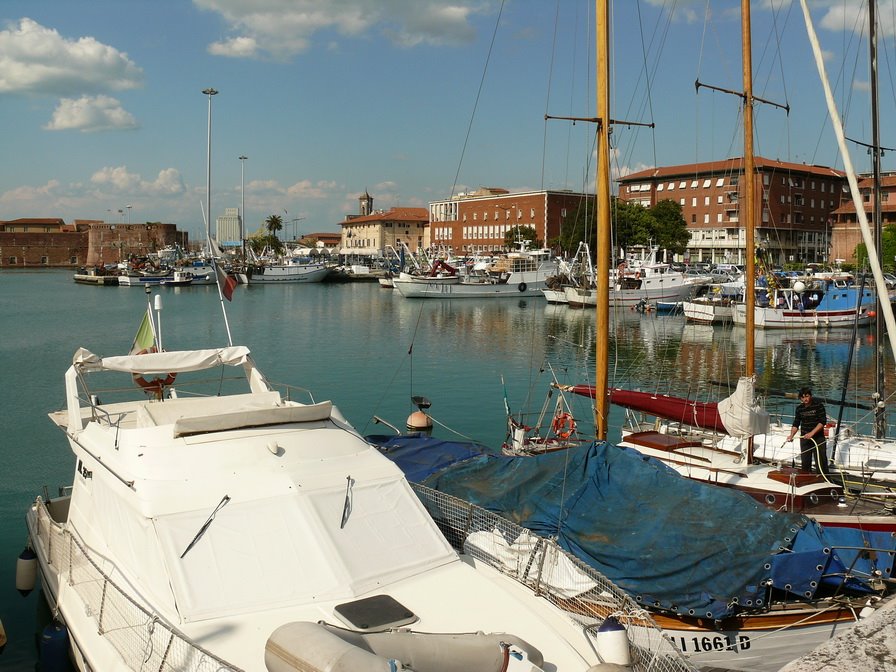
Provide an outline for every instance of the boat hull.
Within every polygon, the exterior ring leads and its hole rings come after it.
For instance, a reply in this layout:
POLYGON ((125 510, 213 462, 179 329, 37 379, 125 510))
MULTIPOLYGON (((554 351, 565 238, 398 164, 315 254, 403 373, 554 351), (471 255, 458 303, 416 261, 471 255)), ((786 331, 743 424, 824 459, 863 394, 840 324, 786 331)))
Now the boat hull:
POLYGON ((715 668, 748 672, 774 672, 851 627, 857 622, 855 614, 848 609, 834 607, 830 611, 799 609, 777 611, 723 620, 717 627, 713 627, 712 622, 697 618, 677 618, 654 613, 654 618, 674 645, 696 665, 701 668, 715 668))
POLYGON ((270 265, 254 270, 249 278, 250 284, 308 283, 322 282, 330 272, 330 268, 325 264, 287 264, 283 265, 270 265))

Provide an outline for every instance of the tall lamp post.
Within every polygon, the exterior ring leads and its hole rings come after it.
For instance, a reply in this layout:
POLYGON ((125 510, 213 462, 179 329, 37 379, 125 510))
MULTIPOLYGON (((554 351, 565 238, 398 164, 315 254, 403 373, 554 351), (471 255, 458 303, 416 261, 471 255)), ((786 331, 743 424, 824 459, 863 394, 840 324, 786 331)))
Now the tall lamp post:
POLYGON ((206 213, 206 239, 211 249, 210 221, 211 217, 210 200, 211 178, 211 105, 212 97, 218 94, 218 91, 210 87, 202 91, 208 98, 207 144, 207 184, 206 213))
POLYGON ((130 209, 134 206, 130 205, 126 205, 125 207, 127 211, 127 223, 129 226, 130 222, 130 209))
POLYGON ((241 165, 241 198, 240 221, 240 236, 242 247, 242 252, 243 262, 245 265, 246 259, 246 253, 245 244, 246 240, 245 231, 245 212, 244 189, 244 164, 248 157, 242 154, 239 158, 241 165))

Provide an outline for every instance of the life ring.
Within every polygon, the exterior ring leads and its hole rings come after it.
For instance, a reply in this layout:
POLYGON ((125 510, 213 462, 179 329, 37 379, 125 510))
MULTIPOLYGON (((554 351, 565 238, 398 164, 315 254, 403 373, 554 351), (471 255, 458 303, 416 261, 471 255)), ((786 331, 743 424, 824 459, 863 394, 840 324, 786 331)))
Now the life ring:
POLYGON ((525 282, 521 282, 518 286, 518 290, 521 292, 525 292, 527 289, 527 285, 525 282))
POLYGON ((575 430, 575 420, 569 413, 561 412, 554 417, 551 427, 553 432, 560 438, 565 440, 569 438, 575 430))
MULTIPOLYGON (((154 391, 157 395, 161 395, 164 388, 172 385, 176 378, 176 372, 169 372, 165 378, 156 378, 148 380, 141 375, 136 373, 132 374, 132 378, 137 385, 144 389, 154 391)), ((138 355, 147 354, 153 352, 158 352, 154 346, 148 349, 143 349, 136 353, 138 355)))

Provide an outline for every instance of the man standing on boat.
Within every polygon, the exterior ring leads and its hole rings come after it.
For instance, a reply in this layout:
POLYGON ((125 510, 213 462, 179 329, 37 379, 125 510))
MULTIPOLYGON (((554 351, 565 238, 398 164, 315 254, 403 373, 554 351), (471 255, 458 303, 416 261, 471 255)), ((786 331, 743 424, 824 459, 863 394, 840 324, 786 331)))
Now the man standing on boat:
POLYGON ((817 473, 828 474, 828 462, 824 430, 827 419, 826 410, 822 401, 814 398, 810 387, 802 387, 799 392, 799 398, 800 402, 795 411, 793 422, 787 441, 791 442, 798 430, 800 431, 801 469, 806 472, 813 472, 813 461, 818 465, 817 473))

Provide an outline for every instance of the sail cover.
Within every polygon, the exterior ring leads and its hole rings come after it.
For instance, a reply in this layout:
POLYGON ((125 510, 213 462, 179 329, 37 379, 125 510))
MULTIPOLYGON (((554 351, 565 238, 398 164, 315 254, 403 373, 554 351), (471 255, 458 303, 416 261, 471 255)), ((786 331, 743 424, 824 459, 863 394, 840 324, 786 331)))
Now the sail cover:
MULTIPOLYGON (((771 590, 790 588, 791 598, 804 599, 827 590, 868 591, 867 585, 854 581, 834 588, 826 583, 829 577, 843 577, 851 566, 854 574, 870 575, 872 560, 847 547, 861 548, 866 541, 857 530, 839 530, 856 538, 832 543, 823 529, 805 516, 771 511, 745 494, 681 478, 662 463, 633 451, 601 441, 561 451, 526 457, 483 455, 442 467, 434 466, 423 484, 495 512, 543 536, 556 538, 560 546, 603 574, 645 606, 682 614, 718 619, 746 611, 766 610, 771 590)), ((880 533, 881 537, 868 541, 875 548, 893 548, 895 541, 880 533)), ((877 568, 889 575, 892 563, 883 563, 877 568)))
MULTIPOLYGON (((733 394, 718 402, 702 402, 686 398, 649 392, 611 388, 609 392, 610 403, 668 420, 722 433, 740 438, 768 432, 769 414, 754 401, 754 379, 750 377, 741 377, 733 394)), ((594 387, 590 385, 561 385, 559 389, 583 396, 594 398, 594 387)))

